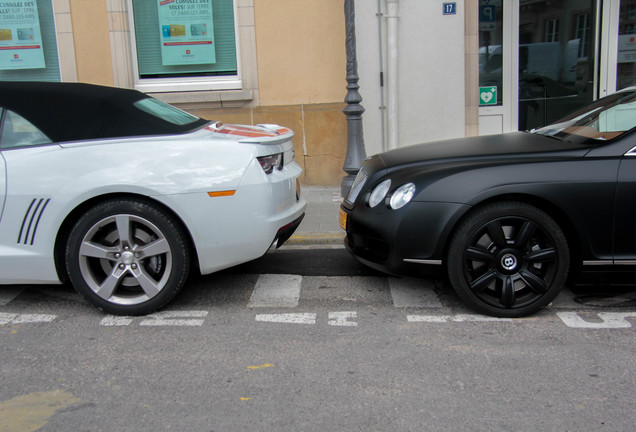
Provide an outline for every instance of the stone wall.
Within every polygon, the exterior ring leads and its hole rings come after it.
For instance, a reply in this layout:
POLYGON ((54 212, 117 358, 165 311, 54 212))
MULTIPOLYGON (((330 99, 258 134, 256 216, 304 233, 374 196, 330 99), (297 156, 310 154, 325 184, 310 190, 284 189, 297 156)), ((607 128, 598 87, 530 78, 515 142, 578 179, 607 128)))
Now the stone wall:
POLYGON ((331 104, 317 104, 231 108, 216 108, 210 109, 187 107, 188 111, 203 118, 228 123, 250 124, 254 125, 263 123, 278 124, 292 129, 295 133, 293 140, 295 152, 295 159, 303 169, 302 183, 306 186, 339 186, 344 175, 342 167, 346 151, 347 138, 346 129, 346 119, 343 113, 344 103, 335 103, 331 104))

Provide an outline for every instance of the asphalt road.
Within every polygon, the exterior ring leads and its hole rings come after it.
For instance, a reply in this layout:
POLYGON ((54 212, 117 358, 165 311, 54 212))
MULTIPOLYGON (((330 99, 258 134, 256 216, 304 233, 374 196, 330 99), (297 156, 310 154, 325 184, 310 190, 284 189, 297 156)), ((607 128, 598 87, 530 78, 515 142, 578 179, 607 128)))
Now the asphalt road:
POLYGON ((112 317, 92 308, 68 287, 0 287, 0 362, 2 381, 0 388, 0 431, 366 431, 536 431, 629 431, 636 425, 636 407, 633 390, 636 386, 636 286, 609 287, 599 284, 566 289, 550 308, 528 319, 496 320, 476 315, 464 307, 441 279, 420 280, 387 278, 356 263, 342 250, 282 250, 254 262, 205 277, 193 278, 177 300, 162 312, 147 317, 112 317))

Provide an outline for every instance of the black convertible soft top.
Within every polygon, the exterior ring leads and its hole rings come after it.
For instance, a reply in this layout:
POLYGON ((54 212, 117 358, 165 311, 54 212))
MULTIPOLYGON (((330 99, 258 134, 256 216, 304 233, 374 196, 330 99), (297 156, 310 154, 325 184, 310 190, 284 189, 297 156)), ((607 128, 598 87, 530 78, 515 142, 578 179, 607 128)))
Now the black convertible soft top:
POLYGON ((36 126, 54 142, 136 136, 181 134, 195 130, 208 123, 207 120, 194 118, 194 122, 183 125, 174 124, 139 109, 133 103, 150 97, 139 91, 80 83, 26 82, 5 82, 0 82, 0 106, 18 113, 36 126))

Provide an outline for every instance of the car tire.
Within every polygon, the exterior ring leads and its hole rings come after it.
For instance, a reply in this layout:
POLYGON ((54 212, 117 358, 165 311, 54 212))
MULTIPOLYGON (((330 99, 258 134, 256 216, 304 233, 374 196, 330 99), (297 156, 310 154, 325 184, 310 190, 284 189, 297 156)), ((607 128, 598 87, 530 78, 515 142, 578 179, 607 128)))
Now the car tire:
POLYGON ((190 256, 185 233, 179 221, 172 215, 152 202, 127 199, 117 199, 103 202, 91 208, 76 222, 70 233, 66 249, 66 264, 69 277, 76 290, 88 301, 106 312, 119 315, 139 315, 151 313, 162 307, 172 300, 185 284, 190 268, 190 256))
POLYGON ((493 316, 510 318, 530 315, 547 306, 557 295, 565 283, 570 265, 570 259, 568 243, 559 225, 545 212, 529 204, 518 202, 497 202, 476 209, 461 222, 450 241, 447 258, 447 270, 451 285, 461 299, 475 311, 493 316))

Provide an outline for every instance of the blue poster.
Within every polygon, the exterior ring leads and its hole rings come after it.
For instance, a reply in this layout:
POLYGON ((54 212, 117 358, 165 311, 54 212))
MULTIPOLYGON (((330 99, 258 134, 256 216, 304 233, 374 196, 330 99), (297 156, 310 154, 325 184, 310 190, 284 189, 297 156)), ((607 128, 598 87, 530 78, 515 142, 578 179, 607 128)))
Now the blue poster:
POLYGON ((37 5, 37 0, 23 1, 0 0, 0 70, 29 69, 45 68, 45 64, 37 5))
POLYGON ((212 0, 158 0, 158 7, 162 61, 163 66, 176 65, 205 64, 216 63, 213 24, 212 0))

